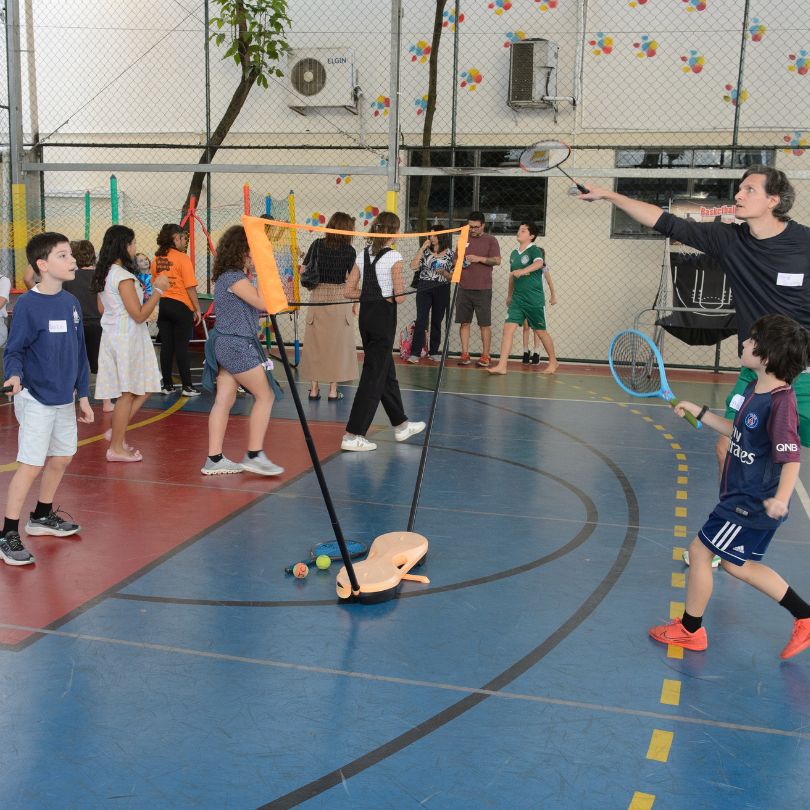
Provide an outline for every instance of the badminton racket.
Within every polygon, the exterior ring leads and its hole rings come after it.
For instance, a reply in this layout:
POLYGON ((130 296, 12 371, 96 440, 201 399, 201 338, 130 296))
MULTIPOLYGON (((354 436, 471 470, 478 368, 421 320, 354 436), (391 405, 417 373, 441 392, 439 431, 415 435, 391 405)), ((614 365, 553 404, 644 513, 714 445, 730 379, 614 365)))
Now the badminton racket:
POLYGON ((527 172, 544 172, 556 168, 574 184, 578 192, 585 194, 590 192, 588 188, 574 179, 570 174, 562 168, 562 164, 568 159, 571 153, 571 147, 562 141, 549 140, 536 142, 521 152, 518 165, 527 172))
MULTIPOLYGON (((311 568, 314 564, 318 556, 327 555, 333 561, 341 560, 342 558, 339 546, 336 541, 322 543, 317 545, 310 550, 310 559, 302 561, 311 568)), ((366 545, 357 541, 346 541, 346 546, 351 559, 355 559, 365 554, 368 549, 366 545)), ((292 574, 294 566, 301 561, 297 561, 285 568, 285 573, 292 574)))
MULTIPOLYGON (((658 348, 648 336, 637 330, 625 330, 615 335, 610 343, 609 356, 610 368, 617 383, 626 393, 643 398, 661 397, 673 408, 680 402, 672 392, 667 380, 662 357, 658 348)), ((698 430, 703 425, 690 413, 684 411, 683 418, 698 430)))

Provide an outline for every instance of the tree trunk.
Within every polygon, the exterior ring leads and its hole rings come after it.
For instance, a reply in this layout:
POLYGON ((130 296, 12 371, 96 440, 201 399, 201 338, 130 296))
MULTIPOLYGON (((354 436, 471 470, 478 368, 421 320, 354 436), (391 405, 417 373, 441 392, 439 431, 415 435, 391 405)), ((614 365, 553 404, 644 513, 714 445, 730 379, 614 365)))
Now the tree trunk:
MULTIPOLYGON (((201 164, 213 162, 214 157, 235 122, 245 103, 250 92, 256 81, 257 75, 253 70, 243 71, 243 73, 239 83, 219 123, 211 135, 208 147, 198 162, 201 164)), ((199 203, 199 201, 206 173, 199 171, 194 173, 182 210, 184 216, 188 209, 190 199, 193 195, 199 203)))
MULTIPOLYGON (((421 167, 427 167, 431 165, 430 152, 433 122, 436 106, 438 57, 439 47, 442 31, 443 14, 447 0, 437 0, 435 13, 431 46, 431 52, 429 56, 429 82, 427 104, 423 129, 421 160, 421 167)), ((427 211, 432 181, 432 176, 421 176, 418 203, 418 230, 423 231, 427 230, 427 211)))

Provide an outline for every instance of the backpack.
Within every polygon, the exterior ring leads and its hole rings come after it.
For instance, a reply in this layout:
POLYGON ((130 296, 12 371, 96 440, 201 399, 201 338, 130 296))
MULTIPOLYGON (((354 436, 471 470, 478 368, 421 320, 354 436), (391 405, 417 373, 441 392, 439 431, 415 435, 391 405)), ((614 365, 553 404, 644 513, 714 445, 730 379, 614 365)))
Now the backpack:
MULTIPOLYGON (((403 327, 400 333, 400 356, 404 361, 410 356, 415 326, 415 321, 411 321, 408 325, 403 327)), ((428 356, 428 333, 425 329, 425 338, 421 353, 421 357, 428 356)))

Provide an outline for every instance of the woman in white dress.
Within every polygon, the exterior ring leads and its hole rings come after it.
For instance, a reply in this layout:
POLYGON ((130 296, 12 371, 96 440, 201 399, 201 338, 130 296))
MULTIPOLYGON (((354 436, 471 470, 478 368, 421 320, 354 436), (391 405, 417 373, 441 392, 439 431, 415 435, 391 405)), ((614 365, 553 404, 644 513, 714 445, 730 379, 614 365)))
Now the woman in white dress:
POLYGON ((136 276, 137 270, 134 260, 137 249, 134 231, 124 225, 113 225, 106 231, 100 251, 91 289, 99 294, 102 311, 101 323, 102 329, 95 394, 97 399, 116 399, 111 428, 107 435, 110 444, 106 456, 109 462, 137 462, 143 460, 140 452, 125 443, 125 434, 128 425, 149 394, 161 392, 161 380, 156 357, 146 322, 170 282, 162 275, 154 280, 151 297, 144 301, 144 285, 136 276))

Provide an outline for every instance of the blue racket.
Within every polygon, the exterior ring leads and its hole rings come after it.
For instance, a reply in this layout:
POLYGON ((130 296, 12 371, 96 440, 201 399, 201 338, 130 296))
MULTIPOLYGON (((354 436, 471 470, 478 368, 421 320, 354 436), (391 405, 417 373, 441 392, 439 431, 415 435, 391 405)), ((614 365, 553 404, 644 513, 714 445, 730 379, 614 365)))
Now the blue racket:
MULTIPOLYGON (((335 541, 322 543, 314 547, 310 550, 310 560, 303 560, 310 568, 314 565, 318 556, 324 555, 329 556, 332 561, 342 560, 339 544, 335 541)), ((357 541, 346 541, 347 550, 351 559, 357 558, 365 554, 369 548, 366 545, 357 541)), ((293 568, 299 561, 285 568, 285 573, 292 574, 293 568)))
MULTIPOLYGON (((657 347, 648 336, 637 330, 625 330, 615 335, 610 343, 609 356, 610 368, 617 383, 626 393, 642 398, 661 397, 673 408, 680 402, 674 395, 667 381, 662 357, 657 347)), ((685 412, 683 418, 698 430, 703 425, 691 413, 685 412)))

